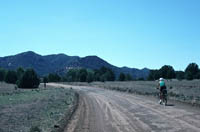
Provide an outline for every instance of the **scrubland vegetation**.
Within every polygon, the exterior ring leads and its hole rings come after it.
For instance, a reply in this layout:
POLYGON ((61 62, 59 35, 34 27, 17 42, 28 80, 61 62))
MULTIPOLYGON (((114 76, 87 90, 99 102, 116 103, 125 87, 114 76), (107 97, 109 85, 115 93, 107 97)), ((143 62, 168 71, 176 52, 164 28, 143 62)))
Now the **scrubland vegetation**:
POLYGON ((55 88, 48 86, 48 89, 41 86, 37 89, 19 89, 15 90, 15 86, 12 84, 0 83, 0 132, 34 132, 32 131, 37 130, 41 132, 62 131, 68 121, 76 106, 77 100, 77 96, 73 90, 61 88, 55 88))
POLYGON ((15 84, 20 88, 29 88, 27 89, 34 88, 38 88, 39 84, 40 84, 40 80, 37 74, 34 70, 35 69, 28 69, 24 70, 24 69, 20 67, 16 70, 10 70, 0 69, 0 81, 5 81, 7 83, 11 84, 15 84))
POLYGON ((187 79, 186 80, 200 79, 200 71, 199 66, 195 63, 191 63, 186 67, 185 71, 175 71, 172 66, 166 65, 162 67, 158 70, 151 70, 149 75, 148 80, 156 80, 160 78, 161 77, 167 79, 175 79, 175 78, 179 80, 187 79))
POLYGON ((47 78, 49 82, 87 82, 89 83, 94 81, 98 81, 102 82, 107 81, 140 81, 149 80, 147 81, 157 80, 162 77, 162 78, 169 79, 173 79, 182 80, 186 79, 187 80, 200 79, 200 70, 197 64, 195 63, 191 63, 186 67, 185 71, 175 71, 173 67, 168 65, 166 65, 162 67, 159 69, 154 70, 150 70, 149 76, 146 78, 133 78, 130 74, 122 73, 121 72, 119 76, 116 76, 112 70, 108 68, 104 67, 94 70, 81 68, 79 69, 72 69, 68 70, 66 74, 62 75, 59 75, 55 73, 54 74, 50 74, 45 78, 47 78))
MULTIPOLYGON (((69 82, 66 84, 74 85, 89 86, 93 86, 106 89, 119 91, 122 92, 126 92, 132 94, 132 93, 135 94, 146 95, 158 97, 159 90, 157 89, 158 81, 126 81, 124 82, 118 81, 114 82, 94 82, 87 84, 89 83, 73 82, 69 82)), ((187 103, 195 105, 200 106, 200 80, 195 80, 191 81, 185 80, 180 81, 178 80, 166 80, 166 82, 168 93, 168 98, 172 100, 176 100, 187 103)))
POLYGON ((62 131, 76 106, 78 97, 73 90, 69 89, 48 87, 47 89, 40 85, 40 81, 45 84, 48 82, 65 82, 71 85, 80 85, 93 86, 106 89, 130 93, 134 93, 144 95, 158 96, 157 84, 156 80, 163 76, 167 81, 168 97, 171 99, 177 100, 200 106, 200 79, 200 70, 197 64, 191 62, 184 71, 175 71, 172 66, 165 65, 158 70, 151 70, 148 78, 141 78, 135 79, 129 74, 122 73, 117 77, 111 69, 104 67, 94 70, 81 68, 68 70, 66 74, 60 75, 56 73, 51 73, 48 75, 40 78, 33 69, 27 69, 19 68, 16 70, 7 70, 0 68, 0 131, 4 132, 8 131, 13 132, 20 131, 24 132, 33 131, 62 131))

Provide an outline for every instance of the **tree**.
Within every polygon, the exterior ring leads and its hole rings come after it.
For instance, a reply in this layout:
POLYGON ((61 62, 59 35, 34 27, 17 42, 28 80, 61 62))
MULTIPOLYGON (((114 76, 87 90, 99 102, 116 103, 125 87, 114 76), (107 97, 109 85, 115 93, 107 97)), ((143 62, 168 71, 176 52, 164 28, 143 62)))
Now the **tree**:
POLYGON ((87 73, 88 74, 86 69, 80 69, 79 74, 79 81, 82 82, 86 82, 87 77, 87 73))
POLYGON ((0 68, 0 81, 4 81, 6 73, 6 71, 5 70, 0 68))
POLYGON ((35 71, 32 69, 27 69, 21 78, 18 82, 17 84, 19 88, 38 88, 39 84, 40 84, 40 80, 37 75, 35 71))
POLYGON ((198 77, 199 75, 199 68, 197 64, 195 63, 190 63, 185 70, 185 78, 189 80, 200 78, 198 77))
POLYGON ((100 79, 101 73, 100 75, 99 70, 94 70, 94 81, 100 81, 100 79))
POLYGON ((141 77, 136 80, 140 81, 142 81, 146 80, 142 77, 141 77))
POLYGON ((102 74, 100 77, 100 81, 103 82, 107 81, 106 78, 106 74, 102 74))
POLYGON ((185 76, 185 73, 182 71, 176 71, 176 79, 181 80, 183 80, 185 76))
POLYGON ((163 78, 168 79, 172 79, 176 77, 176 75, 175 71, 172 66, 166 65, 165 65, 158 70, 150 70, 150 71, 149 75, 147 79, 150 80, 156 80, 162 77, 163 78))
POLYGON ((56 74, 50 73, 48 76, 48 81, 51 82, 58 82, 62 79, 61 78, 58 74, 54 73, 56 74))
POLYGON ((200 79, 200 69, 199 71, 195 76, 196 79, 200 79))
POLYGON ((107 68, 103 66, 104 67, 102 67, 99 69, 95 69, 94 72, 94 80, 97 81, 103 81, 101 82, 108 81, 114 81, 115 79, 115 75, 113 71, 111 70, 113 69, 107 68))
POLYGON ((79 80, 78 77, 78 73, 79 73, 78 69, 70 69, 65 76, 64 79, 65 80, 69 82, 74 82, 79 80))
POLYGON ((19 67, 17 70, 17 77, 19 81, 20 79, 23 75, 25 71, 24 70, 22 67, 19 67))
POLYGON ((99 72, 101 80, 102 81, 114 81, 115 79, 115 75, 113 71, 111 70, 113 69, 108 68, 103 66, 103 67, 100 68, 99 72))
POLYGON ((189 80, 193 80, 194 78, 193 74, 191 73, 193 72, 188 72, 190 71, 186 72, 185 73, 185 79, 189 80))
POLYGON ((72 82, 77 81, 84 82, 101 81, 113 81, 115 80, 115 76, 114 72, 110 69, 105 67, 101 67, 100 69, 94 69, 96 70, 82 68, 80 69, 72 69, 68 71, 66 75, 62 77, 62 80, 72 82))
POLYGON ((153 70, 150 70, 150 72, 147 78, 147 80, 151 81, 155 80, 154 74, 152 73, 154 73, 153 70))
POLYGON ((87 78, 88 79, 86 79, 89 84, 91 82, 94 81, 94 73, 92 71, 88 71, 87 78))
POLYGON ((8 83, 15 84, 17 80, 17 75, 16 71, 12 70, 11 70, 7 71, 7 72, 5 76, 5 82, 8 83))
POLYGON ((172 66, 166 65, 160 68, 162 69, 158 70, 160 71, 161 77, 162 77, 166 79, 171 79, 175 78, 176 74, 175 75, 175 71, 172 66))
POLYGON ((120 73, 119 77, 119 81, 125 81, 125 74, 124 73, 120 73))
POLYGON ((161 76, 161 74, 159 70, 150 70, 150 71, 149 75, 147 79, 152 81, 153 80, 158 80, 161 76))
POLYGON ((115 74, 114 73, 111 69, 107 68, 107 73, 106 71, 107 75, 107 81, 114 81, 115 79, 115 74))
POLYGON ((129 74, 124 75, 126 76, 125 79, 127 81, 129 81, 133 80, 132 76, 129 74))

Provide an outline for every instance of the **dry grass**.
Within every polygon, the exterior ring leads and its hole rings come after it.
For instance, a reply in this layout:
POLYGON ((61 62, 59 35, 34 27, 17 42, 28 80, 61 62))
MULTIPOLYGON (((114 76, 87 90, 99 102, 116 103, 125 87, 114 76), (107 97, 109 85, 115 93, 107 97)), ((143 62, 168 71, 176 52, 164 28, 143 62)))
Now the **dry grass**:
POLYGON ((59 130, 65 125, 67 117, 71 113, 75 103, 76 99, 75 93, 71 90, 66 89, 62 88, 57 88, 49 87, 45 89, 41 87, 35 90, 24 90, 20 89, 16 90, 14 85, 9 85, 4 83, 0 83, 0 132, 29 132, 31 127, 36 127, 40 128, 43 132, 47 132, 59 130), (55 126, 60 127, 55 129, 55 126))
MULTIPOLYGON (((134 94, 149 95, 158 96, 158 90, 156 89, 158 82, 156 81, 130 81, 128 82, 101 82, 85 83, 70 83, 68 84, 77 85, 85 85, 94 86, 107 89, 121 91, 121 92, 136 93, 134 94)), ((186 81, 187 80, 180 81, 174 80, 172 81, 168 81, 166 82, 168 91, 168 94, 169 98, 185 102, 194 104, 195 105, 199 105, 200 103, 200 80, 186 81)))

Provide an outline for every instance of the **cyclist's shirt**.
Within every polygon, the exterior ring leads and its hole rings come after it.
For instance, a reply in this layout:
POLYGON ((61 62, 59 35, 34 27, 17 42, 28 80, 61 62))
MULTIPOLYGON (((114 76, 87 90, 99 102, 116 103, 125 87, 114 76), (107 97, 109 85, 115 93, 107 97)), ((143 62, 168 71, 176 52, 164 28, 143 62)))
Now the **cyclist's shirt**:
POLYGON ((165 82, 164 81, 160 81, 159 83, 160 87, 164 87, 165 86, 165 82))

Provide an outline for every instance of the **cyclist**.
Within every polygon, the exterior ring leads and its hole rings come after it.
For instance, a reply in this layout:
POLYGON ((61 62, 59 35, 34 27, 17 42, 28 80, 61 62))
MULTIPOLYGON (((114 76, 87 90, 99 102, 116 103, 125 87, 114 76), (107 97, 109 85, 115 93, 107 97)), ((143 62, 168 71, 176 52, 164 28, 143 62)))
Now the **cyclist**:
POLYGON ((161 105, 162 101, 164 91, 166 91, 166 87, 165 82, 163 78, 160 78, 159 81, 158 88, 160 91, 160 100, 159 102, 161 105))

